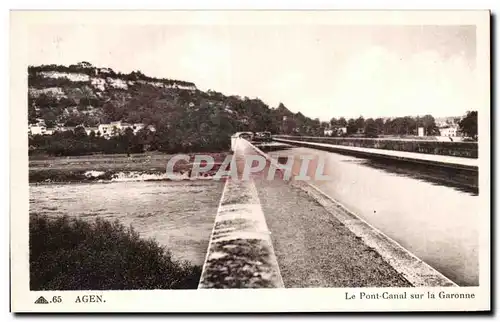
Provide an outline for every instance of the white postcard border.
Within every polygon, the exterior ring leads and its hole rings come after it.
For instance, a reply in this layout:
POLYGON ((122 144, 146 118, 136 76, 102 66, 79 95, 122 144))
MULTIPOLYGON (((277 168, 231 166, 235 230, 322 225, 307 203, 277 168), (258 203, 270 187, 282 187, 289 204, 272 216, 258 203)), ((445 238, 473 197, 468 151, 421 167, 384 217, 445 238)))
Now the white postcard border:
POLYGON ((161 11, 28 11, 11 13, 11 97, 10 106, 11 118, 10 133, 11 171, 10 175, 11 197, 11 265, 12 311, 17 312, 220 312, 243 312, 380 311, 439 311, 488 310, 490 306, 490 179, 490 52, 489 11, 304 11, 181 11, 177 12, 161 11), (478 108, 479 120, 479 157, 480 161, 479 190, 481 222, 480 237, 480 287, 442 288, 447 292, 475 293, 475 299, 461 300, 430 299, 414 300, 346 300, 346 293, 375 292, 439 293, 439 288, 345 288, 340 289, 326 288, 233 290, 177 290, 88 292, 82 291, 57 291, 37 292, 29 290, 28 231, 29 194, 28 190, 27 117, 27 72, 27 24, 102 23, 103 19, 112 24, 158 24, 162 23, 175 24, 324 24, 367 25, 372 24, 401 25, 436 24, 473 24, 477 26, 477 59, 478 83, 483 104, 478 108), (75 303, 76 295, 101 294, 106 303, 75 303), (60 296, 64 299, 62 304, 38 305, 33 302, 41 295, 48 297, 60 296))

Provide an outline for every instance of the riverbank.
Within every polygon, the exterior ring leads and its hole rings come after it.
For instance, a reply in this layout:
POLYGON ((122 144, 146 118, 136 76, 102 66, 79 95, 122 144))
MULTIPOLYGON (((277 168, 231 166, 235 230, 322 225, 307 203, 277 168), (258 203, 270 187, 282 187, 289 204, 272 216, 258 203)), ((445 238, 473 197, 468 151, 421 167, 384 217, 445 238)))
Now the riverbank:
POLYGON ((138 181, 116 181, 101 183, 70 183, 30 184, 29 195, 29 209, 30 215, 42 214, 54 218, 66 215, 72 218, 76 218, 92 222, 97 218, 101 218, 112 221, 117 220, 126 227, 132 226, 143 238, 152 238, 162 246, 169 247, 175 260, 186 260, 197 265, 202 265, 204 260, 209 239, 223 186, 223 182, 212 180, 188 180, 164 182, 138 181))
MULTIPOLYGON (((144 180, 169 180, 165 175, 167 163, 173 155, 172 154, 152 153, 145 153, 141 154, 132 154, 129 156, 125 154, 97 155, 66 157, 44 157, 30 158, 29 163, 29 183, 35 183, 66 182, 91 182, 117 180, 131 179, 144 180)), ((174 172, 187 178, 193 164, 180 161, 174 165, 174 172)), ((207 155, 213 156, 215 165, 212 171, 205 174, 209 176, 216 173, 217 167, 226 157, 227 153, 212 153, 207 155)), ((195 154, 189 154, 192 163, 195 154)))
POLYGON ((117 221, 109 221, 98 218, 94 221, 90 222, 75 218, 62 217, 54 218, 33 214, 30 218, 30 290, 118 290, 147 289, 192 289, 196 288, 201 272, 201 267, 185 261, 177 261, 173 259, 169 250, 160 245, 153 239, 144 239, 132 228, 128 229, 117 221))

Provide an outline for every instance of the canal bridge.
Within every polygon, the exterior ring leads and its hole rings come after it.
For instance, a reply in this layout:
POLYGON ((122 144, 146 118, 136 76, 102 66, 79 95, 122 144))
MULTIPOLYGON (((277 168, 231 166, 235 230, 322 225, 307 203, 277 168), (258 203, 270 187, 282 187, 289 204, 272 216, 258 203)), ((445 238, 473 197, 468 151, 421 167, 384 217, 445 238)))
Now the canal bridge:
POLYGON ((271 142, 254 142, 251 132, 238 132, 231 139, 231 147, 238 174, 243 173, 247 158, 258 156, 265 160, 265 165, 246 180, 227 179, 216 216, 198 288, 367 287, 476 285, 477 281, 477 254, 474 250, 475 226, 452 219, 453 213, 460 207, 474 207, 477 193, 478 159, 338 145, 301 138, 273 137, 271 142), (297 159, 304 154, 327 159, 325 170, 333 179, 329 181, 284 179, 280 157, 285 156, 297 159), (271 168, 275 174, 272 180, 267 180, 271 168), (428 199, 429 206, 421 205, 421 199, 428 199))

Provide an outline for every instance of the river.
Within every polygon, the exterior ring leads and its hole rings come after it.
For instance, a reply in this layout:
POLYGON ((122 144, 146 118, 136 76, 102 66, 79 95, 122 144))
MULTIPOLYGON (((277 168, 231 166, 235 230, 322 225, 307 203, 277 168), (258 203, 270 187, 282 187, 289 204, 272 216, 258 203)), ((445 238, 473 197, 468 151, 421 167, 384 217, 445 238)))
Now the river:
POLYGON ((175 260, 189 260, 192 264, 203 265, 209 240, 223 187, 223 183, 211 180, 200 181, 157 181, 153 182, 143 181, 73 184, 42 184, 30 185, 30 213, 45 214, 51 216, 60 216, 65 215, 92 220, 96 217, 112 220, 117 219, 126 226, 131 226, 145 238, 152 238, 170 250, 175 260))

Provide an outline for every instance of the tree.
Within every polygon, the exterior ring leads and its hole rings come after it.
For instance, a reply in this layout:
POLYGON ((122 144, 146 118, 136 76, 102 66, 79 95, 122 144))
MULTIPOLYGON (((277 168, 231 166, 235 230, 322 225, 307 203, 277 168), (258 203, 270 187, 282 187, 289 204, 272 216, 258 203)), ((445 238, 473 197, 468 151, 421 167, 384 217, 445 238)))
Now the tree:
POLYGON ((33 124, 37 123, 37 120, 38 114, 36 109, 35 106, 31 105, 28 108, 28 122, 29 124, 33 124))
MULTIPOLYGON (((198 90, 184 90, 172 88, 163 88, 137 83, 125 91, 118 88, 108 87, 103 91, 94 92, 87 82, 73 82, 66 79, 55 80, 36 76, 40 71, 79 72, 94 76, 94 67, 84 63, 68 67, 55 65, 35 66, 28 66, 29 82, 30 89, 42 89, 57 86, 64 92, 64 96, 46 94, 30 97, 29 116, 30 122, 36 122, 38 117, 44 119, 49 127, 56 122, 70 126, 83 125, 88 127, 119 120, 130 123, 142 123, 156 127, 155 132, 143 131, 132 140, 132 147, 143 146, 149 149, 160 149, 171 152, 189 152, 228 149, 230 135, 237 131, 246 130, 305 135, 322 135, 326 127, 330 125, 307 117, 300 113, 293 113, 282 102, 275 108, 269 108, 261 99, 236 96, 229 96, 213 91, 209 93, 198 90)), ((98 133, 93 133, 86 138, 76 137, 73 133, 56 136, 49 143, 47 135, 43 140, 34 142, 37 149, 47 151, 52 144, 54 153, 65 155, 103 151, 111 153, 124 153, 120 131, 114 130, 115 136, 105 139, 98 133)), ((164 84, 196 87, 193 83, 149 77, 137 70, 129 74, 115 73, 115 77, 124 80, 138 80, 157 81, 164 84)), ((346 118, 339 118, 338 126, 347 126, 346 118)), ((102 73, 106 74, 106 70, 100 69, 102 73)))
POLYGON ((119 135, 120 133, 120 131, 117 126, 113 126, 111 133, 112 136, 115 137, 119 135))
POLYGON ((324 122, 324 121, 320 123, 320 135, 323 136, 325 132, 325 130, 329 129, 330 127, 330 123, 328 122, 324 122))
POLYGON ((355 120, 351 118, 347 122, 347 134, 355 134, 357 131, 356 120, 355 120))
POLYGON ((347 126, 347 122, 345 118, 344 117, 340 117, 342 118, 339 118, 338 123, 337 121, 338 126, 342 127, 346 127, 347 126))
POLYGON ((48 128, 52 128, 56 125, 57 121, 57 117, 56 117, 55 113, 50 110, 45 110, 43 114, 42 113, 42 118, 44 119, 46 127, 48 128))
POLYGON ((477 124, 477 111, 469 111, 465 117, 459 122, 459 127, 461 132, 465 134, 465 135, 474 139, 477 140, 478 131, 477 124))
POLYGON ((85 120, 84 121, 84 116, 81 114, 75 113, 71 113, 64 118, 64 122, 65 126, 76 126, 82 124, 85 120))
POLYGON ((363 117, 361 115, 358 119, 357 118, 355 122, 356 130, 357 131, 359 129, 364 129, 365 127, 365 121, 363 117))
POLYGON ((289 116, 290 117, 285 117, 283 120, 283 132, 286 134, 292 134, 294 131, 297 125, 295 119, 289 116))
POLYGON ((423 126, 425 131, 426 135, 435 135, 439 132, 433 116, 431 115, 424 115, 420 120, 419 125, 423 126))
POLYGON ((384 132, 385 128, 384 127, 385 123, 383 119, 382 118, 378 118, 374 121, 377 129, 377 133, 379 134, 386 133, 384 132))
POLYGON ((378 135, 378 131, 377 126, 375 122, 372 118, 370 118, 365 121, 365 129, 364 127, 365 135, 368 137, 377 137, 378 135))
POLYGON ((417 134, 416 125, 416 120, 413 118, 409 116, 404 116, 402 122, 403 126, 402 127, 403 132, 399 134, 411 135, 412 134, 417 134))
POLYGON ((87 136, 85 128, 81 126, 76 126, 74 130, 75 137, 78 138, 85 138, 87 136))

